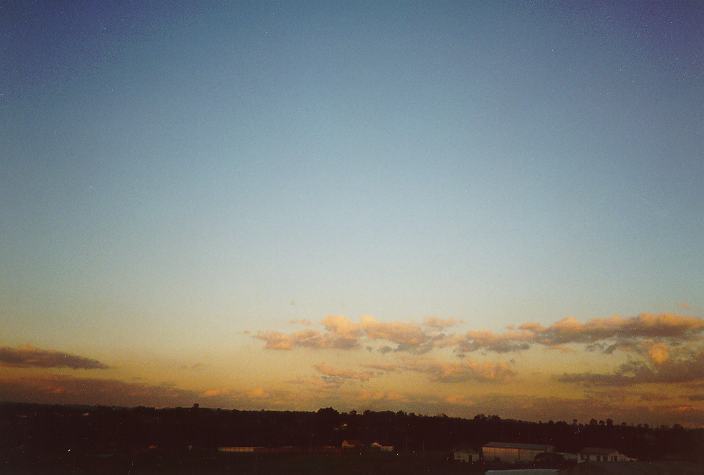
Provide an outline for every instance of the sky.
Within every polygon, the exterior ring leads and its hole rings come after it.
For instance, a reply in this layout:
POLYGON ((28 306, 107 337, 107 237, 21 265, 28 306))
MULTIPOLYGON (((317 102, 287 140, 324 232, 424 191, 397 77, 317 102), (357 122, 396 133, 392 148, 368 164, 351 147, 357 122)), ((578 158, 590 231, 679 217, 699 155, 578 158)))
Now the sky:
POLYGON ((704 4, 698 2, 115 2, 9 1, 0 8, 0 400, 99 404, 314 410, 332 405, 340 410, 388 409, 471 417, 479 413, 532 420, 607 418, 619 421, 704 426, 704 4))

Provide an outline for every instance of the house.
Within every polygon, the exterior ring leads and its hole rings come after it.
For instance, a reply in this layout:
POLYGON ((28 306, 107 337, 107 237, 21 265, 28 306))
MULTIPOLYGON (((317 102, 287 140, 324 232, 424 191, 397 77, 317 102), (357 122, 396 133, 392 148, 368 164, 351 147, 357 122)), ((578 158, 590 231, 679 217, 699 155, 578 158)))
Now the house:
POLYGON ((374 442, 369 446, 373 449, 378 450, 382 452, 392 452, 394 451, 394 447, 393 445, 378 443, 380 442, 374 442))
POLYGON ((245 446, 227 446, 223 447, 218 447, 218 452, 225 453, 253 453, 259 449, 259 447, 245 446))
POLYGON ((485 472, 485 475, 549 475, 558 474, 561 472, 557 469, 514 469, 510 470, 489 470, 485 472))
POLYGON ((364 445, 361 441, 357 440, 347 440, 347 439, 342 441, 341 446, 342 449, 360 449, 364 447, 364 445))
POLYGON ((469 449, 461 449, 453 451, 453 460, 458 462, 469 463, 478 462, 480 459, 480 453, 477 451, 469 449))
POLYGON ((558 454, 562 456, 565 461, 575 463, 578 461, 579 456, 577 453, 567 452, 557 452, 558 454))
POLYGON ((615 449, 610 448, 586 447, 579 452, 579 462, 629 462, 636 461, 636 459, 627 456, 619 452, 615 449))
POLYGON ((482 454, 485 462, 489 462, 498 461, 506 463, 532 463, 537 455, 541 453, 554 451, 554 446, 545 444, 503 443, 505 442, 489 442, 482 447, 482 454))

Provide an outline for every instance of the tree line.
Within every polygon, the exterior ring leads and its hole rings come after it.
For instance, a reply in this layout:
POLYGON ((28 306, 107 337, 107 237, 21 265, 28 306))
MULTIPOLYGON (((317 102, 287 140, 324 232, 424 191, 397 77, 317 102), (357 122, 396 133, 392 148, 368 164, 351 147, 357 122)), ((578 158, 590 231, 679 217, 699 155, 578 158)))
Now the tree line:
POLYGON ((551 444, 561 451, 574 452, 588 446, 615 448, 623 453, 641 460, 681 459, 704 462, 704 429, 688 429, 679 425, 651 427, 646 424, 636 425, 593 419, 586 423, 559 421, 537 422, 503 419, 496 415, 476 415, 472 420, 444 415, 431 416, 389 411, 340 412, 332 408, 322 408, 315 412, 295 411, 261 411, 210 409, 200 407, 159 409, 147 407, 126 408, 97 406, 69 406, 5 403, 0 406, 0 448, 7 450, 15 448, 43 451, 72 449, 92 452, 138 450, 151 446, 167 450, 182 450, 186 447, 208 449, 224 446, 297 447, 303 450, 313 450, 325 446, 339 447, 343 439, 357 440, 367 443, 377 442, 392 445, 400 452, 449 451, 460 448, 478 448, 491 441, 551 444))

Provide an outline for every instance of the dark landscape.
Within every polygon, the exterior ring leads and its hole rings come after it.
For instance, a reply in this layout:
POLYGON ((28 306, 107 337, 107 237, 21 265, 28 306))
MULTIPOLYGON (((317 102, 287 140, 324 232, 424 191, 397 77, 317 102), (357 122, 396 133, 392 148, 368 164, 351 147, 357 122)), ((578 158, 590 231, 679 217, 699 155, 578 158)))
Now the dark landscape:
MULTIPOLYGON (((387 411, 381 412, 341 413, 332 408, 324 408, 315 412, 293 411, 246 411, 200 408, 171 408, 37 405, 33 404, 5 403, 0 406, 0 472, 9 473, 234 473, 250 474, 279 473, 319 474, 328 473, 370 474, 377 473, 481 473, 490 468, 509 468, 509 464, 498 464, 486 460, 469 464, 453 461, 452 453, 459 449, 478 449, 491 440, 554 445, 558 451, 576 453, 586 446, 611 447, 643 463, 679 467, 681 471, 652 473, 688 473, 704 464, 704 429, 686 429, 679 425, 655 427, 620 424, 610 420, 592 420, 586 423, 559 421, 531 422, 503 419, 497 416, 478 415, 471 419, 387 411), (374 442, 393 447, 393 451, 383 452, 371 446, 374 442), (356 441, 357 447, 342 449, 343 441, 356 441), (226 447, 244 452, 230 454, 222 450, 226 447)), ((553 467, 570 468, 568 463, 553 467)))

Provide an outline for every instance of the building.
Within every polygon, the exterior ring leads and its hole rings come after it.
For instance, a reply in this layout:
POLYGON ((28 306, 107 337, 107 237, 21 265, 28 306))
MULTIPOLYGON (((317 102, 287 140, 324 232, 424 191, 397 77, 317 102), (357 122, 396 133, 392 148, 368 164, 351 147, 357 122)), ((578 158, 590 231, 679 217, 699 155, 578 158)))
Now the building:
POLYGON ((631 462, 637 460, 627 456, 619 452, 615 449, 610 448, 586 447, 579 452, 579 462, 631 462))
POLYGON ((218 447, 218 452, 225 453, 253 453, 261 447, 243 446, 226 446, 224 447, 218 447))
POLYGON ((577 453, 567 452, 557 452, 558 454, 562 456, 565 461, 574 463, 578 462, 579 455, 577 453))
POLYGON ((555 469, 514 469, 510 470, 489 470, 485 472, 485 475, 550 475, 559 474, 561 470, 555 469))
POLYGON ((351 440, 343 440, 341 444, 341 448, 344 449, 359 449, 364 448, 364 444, 361 441, 357 440, 353 440, 349 439, 351 440))
POLYGON ((384 444, 377 442, 373 442, 370 446, 370 448, 381 451, 382 452, 392 452, 395 450, 394 449, 393 445, 388 444, 384 444))
POLYGON ((537 455, 541 453, 554 451, 554 446, 545 444, 533 444, 513 443, 491 442, 482 446, 482 454, 485 462, 491 462, 498 461, 506 463, 532 463, 537 455))
POLYGON ((453 451, 453 460, 457 462, 470 463, 477 463, 480 459, 480 453, 477 451, 469 449, 461 449, 453 451))

